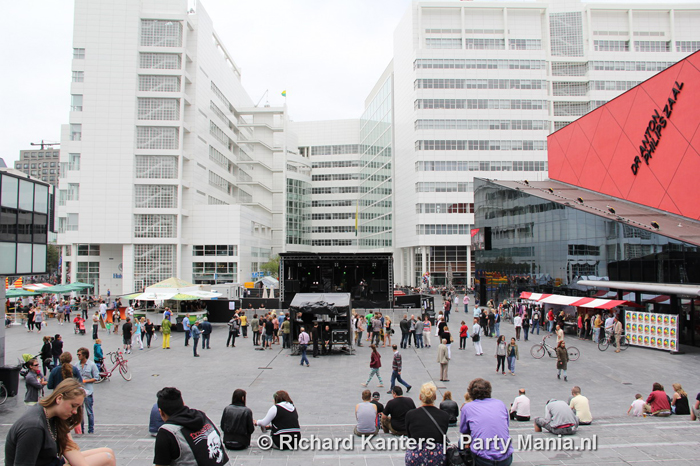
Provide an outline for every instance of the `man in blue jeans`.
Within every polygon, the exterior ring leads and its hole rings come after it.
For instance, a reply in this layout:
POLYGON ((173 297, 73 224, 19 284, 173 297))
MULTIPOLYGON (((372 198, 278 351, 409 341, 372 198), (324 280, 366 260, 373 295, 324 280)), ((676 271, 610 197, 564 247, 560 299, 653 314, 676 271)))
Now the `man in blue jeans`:
POLYGON ((406 393, 410 392, 412 387, 406 382, 401 378, 402 362, 402 358, 397 348, 397 345, 393 344, 392 349, 394 350, 394 354, 392 364, 391 389, 386 393, 391 394, 394 388, 397 381, 406 387, 406 393))
POLYGON ((202 332, 202 349, 210 349, 210 337, 212 330, 212 325, 208 322, 208 318, 204 317, 200 325, 202 332))
POLYGON ((299 337, 298 335, 298 340, 301 353, 301 360, 300 365, 304 365, 305 362, 308 368, 309 366, 309 361, 307 357, 307 348, 310 341, 310 337, 303 327, 301 327, 299 337))
MULTIPOLYGON (((78 349, 77 353, 79 361, 77 365, 76 365, 83 379, 84 388, 86 393, 84 404, 85 410, 88 420, 88 433, 94 433, 94 421, 93 398, 93 384, 99 377, 99 371, 96 365, 89 357, 90 354, 88 348, 82 347, 78 349)), ((84 427, 84 421, 80 423, 82 432, 85 432, 84 427)))
POLYGON ((191 324, 189 316, 189 314, 186 314, 185 318, 182 320, 183 330, 185 333, 185 341, 184 346, 188 346, 189 345, 189 341, 191 337, 191 324))

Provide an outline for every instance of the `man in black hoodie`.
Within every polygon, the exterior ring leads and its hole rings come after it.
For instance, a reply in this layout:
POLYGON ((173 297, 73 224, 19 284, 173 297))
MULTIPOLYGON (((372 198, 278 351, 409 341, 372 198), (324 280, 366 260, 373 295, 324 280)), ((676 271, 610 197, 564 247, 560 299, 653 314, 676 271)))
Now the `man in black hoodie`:
POLYGON ((191 409, 185 406, 180 391, 172 387, 166 387, 157 393, 157 403, 160 414, 165 423, 160 428, 156 436, 155 447, 155 453, 153 463, 158 466, 230 466, 230 462, 223 446, 220 434, 215 425, 202 411, 191 409))

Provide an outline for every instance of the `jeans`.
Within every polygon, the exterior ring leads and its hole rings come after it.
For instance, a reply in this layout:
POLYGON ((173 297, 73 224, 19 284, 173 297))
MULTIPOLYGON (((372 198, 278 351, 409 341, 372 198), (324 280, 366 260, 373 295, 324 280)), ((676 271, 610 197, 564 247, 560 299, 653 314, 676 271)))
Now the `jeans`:
POLYGON ((202 349, 207 348, 205 349, 210 349, 210 334, 204 334, 203 332, 202 337, 202 349))
MULTIPOLYGON (((93 395, 91 394, 84 397, 84 407, 88 420, 88 433, 94 433, 94 420, 93 399, 93 395)), ((84 419, 81 423, 81 428, 82 432, 85 432, 84 427, 84 419)))
POLYGON ((185 339, 184 346, 188 346, 189 345, 189 341, 191 337, 191 330, 187 329, 189 330, 185 330, 185 339))
POLYGON ((507 458, 499 461, 493 460, 489 460, 473 455, 472 456, 474 460, 474 466, 511 466, 513 459, 512 454, 507 458))
POLYGON ((199 355, 197 353, 197 350, 200 338, 193 338, 193 355, 195 356, 199 355))
POLYGON ((146 334, 147 345, 150 349, 151 341, 153 335, 149 333, 146 334))
POLYGON ((379 368, 371 368, 370 371, 369 377, 367 381, 367 384, 369 384, 373 376, 376 375, 379 381, 380 385, 383 385, 383 382, 381 377, 379 374, 379 368))
POLYGON ((309 361, 307 357, 307 345, 300 345, 301 355, 301 360, 300 365, 304 365, 304 361, 307 365, 309 365, 309 361))
POLYGON ((397 381, 403 385, 408 389, 412 386, 403 380, 400 375, 399 372, 394 370, 393 372, 392 370, 391 383, 391 389, 393 389, 397 381))
POLYGON ((497 355, 497 367, 496 372, 499 372, 499 368, 504 374, 505 372, 505 355, 497 355))
POLYGON ((242 336, 245 338, 247 338, 247 332, 248 326, 246 325, 247 326, 242 326, 242 336))
POLYGON ((253 342, 254 346, 258 346, 260 343, 260 331, 253 331, 253 342))
POLYGON ((356 336, 357 341, 356 344, 359 347, 363 346, 361 342, 362 342, 362 337, 363 331, 357 331, 356 336))
POLYGON ((533 324, 531 332, 532 333, 534 334, 536 328, 537 332, 537 335, 539 335, 539 329, 540 331, 539 325, 539 321, 534 321, 533 324))
POLYGON ((235 341, 237 332, 235 330, 230 332, 229 331, 226 346, 228 347, 231 342, 232 347, 233 346, 235 346, 235 341))
POLYGON ((98 338, 98 324, 93 324, 93 340, 94 340, 98 338))
POLYGON ((493 325, 495 325, 495 329, 496 337, 499 337, 500 335, 500 322, 497 322, 493 325))
POLYGON ((600 328, 594 328, 593 331, 593 341, 597 343, 599 340, 600 328))
POLYGON ((552 333, 554 326, 554 321, 548 321, 548 332, 551 333, 552 333))
POLYGON ((467 336, 462 337, 461 335, 460 337, 460 346, 459 348, 463 350, 464 348, 465 350, 466 346, 467 336))
POLYGON ((558 376, 562 375, 566 378, 567 377, 567 373, 566 369, 558 369, 558 376))
POLYGON ((283 348, 291 348, 290 341, 290 334, 288 333, 283 333, 283 348))
POLYGON ((415 334, 416 342, 416 348, 422 348, 424 347, 423 342, 423 334, 415 334))
POLYGON ((405 349, 409 343, 409 338, 410 334, 406 332, 402 332, 402 335, 400 347, 403 349, 405 349))
POLYGON ((523 326, 524 336, 524 341, 528 341, 529 329, 529 327, 527 327, 523 326))
POLYGON ((508 368, 511 373, 515 373, 516 356, 508 356, 507 358, 508 364, 508 368))

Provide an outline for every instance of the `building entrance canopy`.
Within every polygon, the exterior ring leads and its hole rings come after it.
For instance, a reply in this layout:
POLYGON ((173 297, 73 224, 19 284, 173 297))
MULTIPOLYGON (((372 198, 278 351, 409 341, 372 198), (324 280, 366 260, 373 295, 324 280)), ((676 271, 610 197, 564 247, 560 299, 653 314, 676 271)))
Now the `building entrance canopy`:
POLYGON ((630 305, 629 301, 619 300, 611 300, 595 298, 586 298, 567 296, 563 295, 522 292, 520 296, 521 299, 527 299, 541 303, 589 308, 602 309, 611 309, 618 306, 625 305, 630 305))

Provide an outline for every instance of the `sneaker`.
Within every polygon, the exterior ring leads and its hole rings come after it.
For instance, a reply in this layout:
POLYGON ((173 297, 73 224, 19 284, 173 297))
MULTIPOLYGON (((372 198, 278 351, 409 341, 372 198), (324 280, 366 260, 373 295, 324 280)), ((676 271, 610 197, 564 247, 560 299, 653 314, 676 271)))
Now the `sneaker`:
POLYGON ((382 388, 385 386, 383 384, 379 384, 378 387, 378 388, 382 388))
POLYGON ((413 386, 409 386, 406 391, 406 393, 409 393, 412 387, 413 386))
POLYGON ((386 392, 388 393, 386 394, 392 394, 392 391, 390 390, 386 392))
POLYGON ((366 383, 361 383, 362 386, 367 387, 368 384, 366 383))
POLYGON ((557 378, 560 379, 561 379, 561 378, 560 374, 557 374, 557 378))
POLYGON ((565 381, 568 381, 568 379, 566 375, 564 378, 565 381))

